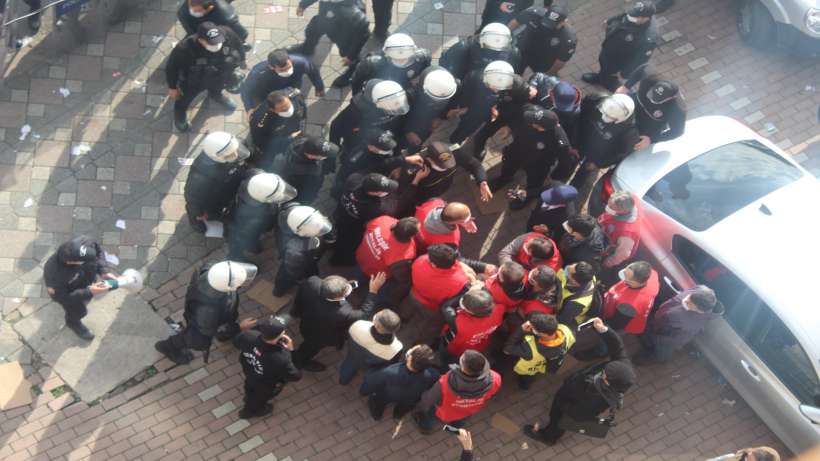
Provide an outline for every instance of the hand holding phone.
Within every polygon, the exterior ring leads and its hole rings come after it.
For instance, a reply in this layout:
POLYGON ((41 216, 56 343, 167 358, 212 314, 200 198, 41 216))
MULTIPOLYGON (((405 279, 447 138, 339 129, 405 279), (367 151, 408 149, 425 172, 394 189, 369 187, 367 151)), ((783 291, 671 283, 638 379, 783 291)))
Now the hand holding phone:
POLYGON ((456 427, 448 424, 443 425, 443 430, 450 433, 455 434, 459 434, 460 432, 459 428, 456 427))

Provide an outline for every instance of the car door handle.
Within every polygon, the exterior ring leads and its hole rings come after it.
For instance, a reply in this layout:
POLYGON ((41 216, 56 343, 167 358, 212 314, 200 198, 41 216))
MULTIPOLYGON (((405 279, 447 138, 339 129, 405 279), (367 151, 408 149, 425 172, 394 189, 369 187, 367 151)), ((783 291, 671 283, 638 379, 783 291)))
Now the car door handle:
POLYGON ((759 375, 753 366, 746 362, 745 360, 741 359, 740 362, 743 367, 750 376, 754 379, 760 383, 761 379, 759 375))

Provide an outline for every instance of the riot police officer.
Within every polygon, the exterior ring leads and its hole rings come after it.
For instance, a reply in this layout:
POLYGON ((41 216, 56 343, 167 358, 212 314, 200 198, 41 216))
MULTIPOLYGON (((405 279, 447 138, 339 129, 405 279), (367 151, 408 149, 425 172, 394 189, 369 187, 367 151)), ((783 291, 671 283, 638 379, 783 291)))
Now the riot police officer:
POLYGON ((635 147, 636 151, 642 149, 653 143, 674 139, 683 134, 686 118, 686 106, 678 85, 671 81, 664 79, 659 75, 654 73, 645 74, 646 66, 637 69, 617 92, 622 93, 629 93, 636 105, 635 117, 640 140, 635 147), (629 90, 637 84, 638 88, 634 91, 629 90))
POLYGON ((190 35, 178 43, 172 51, 166 66, 166 75, 169 97, 175 99, 174 108, 174 124, 179 131, 184 132, 190 128, 186 112, 191 103, 198 94, 207 90, 210 97, 225 108, 229 112, 233 112, 237 106, 222 92, 225 88, 236 84, 235 70, 245 62, 245 54, 238 36, 226 26, 217 26, 211 22, 205 22, 199 25, 196 35, 190 35))
MULTIPOLYGON (((534 0, 488 0, 485 5, 482 15, 482 20, 480 29, 491 23, 496 23, 507 24, 516 17, 517 14, 534 5, 534 0)), ((543 0, 543 7, 548 8, 552 5, 553 0, 543 0)))
POLYGON ((494 61, 505 61, 511 64, 516 73, 520 72, 522 58, 519 49, 513 41, 510 30, 506 25, 499 23, 490 23, 482 28, 480 33, 462 39, 443 53, 439 63, 457 78, 462 79, 470 72, 483 70, 488 64, 494 61))
MULTIPOLYGON (((246 41, 249 34, 247 30, 239 23, 239 18, 231 4, 224 0, 188 0, 182 2, 177 12, 177 16, 187 35, 193 34, 197 32, 199 25, 205 22, 210 22, 218 26, 225 26, 231 29, 239 38, 242 42, 246 41)), ((250 50, 250 46, 245 44, 245 51, 250 50)))
POLYGON ((613 92, 620 84, 620 78, 626 78, 636 69, 648 61, 657 44, 657 27, 653 17, 655 10, 655 5, 649 0, 643 0, 635 3, 623 14, 609 18, 605 23, 606 32, 599 58, 600 69, 598 73, 586 73, 581 77, 587 83, 598 84, 613 92))
POLYGON ((229 133, 223 132, 215 132, 207 135, 201 143, 202 150, 192 164, 185 184, 184 193, 186 204, 186 211, 191 227, 201 233, 206 231, 205 220, 220 220, 223 216, 225 209, 232 201, 244 176, 245 170, 244 160, 248 158, 250 154, 246 147, 240 143, 238 139, 229 133))
POLYGON ((330 126, 330 141, 340 146, 346 151, 354 148, 360 140, 360 136, 363 129, 369 129, 378 128, 395 132, 400 122, 399 117, 409 113, 409 104, 406 91, 398 83, 389 80, 371 79, 366 83, 363 91, 353 97, 350 103, 335 117, 330 126))
POLYGON ((516 29, 519 24, 523 24, 525 28, 519 40, 522 55, 524 59, 524 67, 528 67, 535 72, 544 72, 551 75, 556 75, 574 55, 577 43, 575 30, 567 21, 568 12, 565 6, 558 4, 549 8, 537 7, 531 7, 518 14, 509 24, 510 29, 516 29))
POLYGON ((247 179, 243 182, 225 221, 225 234, 229 258, 236 261, 248 261, 250 256, 259 252, 259 239, 261 235, 273 229, 276 222, 277 205, 293 199, 296 195, 296 190, 277 175, 259 170, 251 170, 247 179))
POLYGON ((412 100, 410 111, 404 118, 402 128, 404 136, 400 143, 408 152, 413 153, 419 150, 423 144, 446 116, 447 108, 451 99, 456 93, 458 89, 458 82, 448 70, 438 66, 429 66, 421 75, 411 94, 412 100))
POLYGON ((260 105, 254 109, 250 117, 250 137, 255 149, 253 160, 265 163, 269 165, 273 158, 284 150, 288 142, 287 138, 297 135, 306 128, 307 108, 299 90, 291 88, 271 92, 260 105), (279 143, 274 146, 276 139, 279 143))
POLYGON ((239 332, 238 317, 238 296, 236 291, 242 286, 250 285, 258 270, 255 265, 228 260, 214 264, 208 261, 193 273, 185 296, 184 319, 185 325, 181 332, 155 344, 155 349, 177 364, 187 364, 194 358, 189 349, 207 352, 210 348, 213 338, 228 340, 239 332))
MULTIPOLYGON (((381 53, 371 54, 357 64, 351 80, 353 94, 358 94, 368 80, 376 78, 386 80, 391 80, 400 84, 406 91, 409 87, 410 82, 418 78, 423 70, 431 65, 431 55, 428 50, 417 47, 413 40, 409 35, 401 33, 391 34, 385 41, 381 53)), ((338 80, 332 84, 336 87, 346 86, 348 82, 342 82, 338 80)))
POLYGON ((333 237, 330 233, 333 228, 331 222, 316 209, 308 206, 301 205, 297 202, 292 201, 282 206, 278 220, 277 245, 280 263, 276 274, 273 295, 279 297, 285 294, 303 280, 318 273, 318 261, 326 244, 332 243, 333 237))
POLYGON ((294 137, 284 154, 275 156, 272 167, 272 171, 278 174, 289 184, 297 190, 297 194, 294 200, 300 203, 307 204, 313 203, 316 199, 323 183, 324 176, 333 172, 327 166, 327 159, 335 159, 339 152, 339 146, 312 135, 294 137))
POLYGON ((387 130, 376 129, 365 130, 362 136, 362 142, 346 154, 337 174, 334 186, 334 197, 340 195, 349 177, 355 173, 363 176, 369 173, 377 173, 387 176, 395 169, 405 164, 405 157, 395 154, 397 143, 392 132, 387 130))

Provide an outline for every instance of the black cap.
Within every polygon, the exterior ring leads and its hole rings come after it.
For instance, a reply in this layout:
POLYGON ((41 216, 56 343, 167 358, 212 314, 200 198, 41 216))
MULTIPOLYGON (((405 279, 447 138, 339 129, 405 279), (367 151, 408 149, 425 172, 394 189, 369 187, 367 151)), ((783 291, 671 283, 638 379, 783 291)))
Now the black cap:
POLYGON ((549 28, 555 28, 568 17, 568 10, 564 5, 560 4, 555 4, 548 8, 542 20, 543 25, 549 28))
POLYGON ((652 1, 646 0, 636 2, 629 7, 628 7, 626 11, 627 15, 634 17, 646 18, 651 17, 655 14, 656 10, 655 4, 652 1))
POLYGON ((363 178, 362 187, 365 192, 397 192, 399 185, 397 182, 377 173, 371 173, 363 178))
POLYGON ((371 130, 365 134, 365 141, 367 145, 373 146, 382 151, 392 151, 398 145, 392 132, 388 130, 371 130))
POLYGON ((200 24, 197 30, 198 37, 206 40, 208 44, 212 45, 216 45, 224 42, 225 38, 224 34, 213 22, 207 21, 200 24))
POLYGON ((636 382, 636 376, 633 368, 630 363, 626 361, 617 360, 608 363, 604 368, 604 371, 609 387, 617 392, 624 393, 636 382))
POLYGON ((665 80, 659 80, 645 91, 638 95, 642 103, 647 104, 660 105, 673 99, 679 94, 679 87, 673 82, 665 80))
POLYGON ((419 153, 422 157, 427 159, 435 166, 440 169, 447 170, 454 168, 456 165, 456 161, 454 156, 450 149, 449 145, 441 142, 433 142, 419 153))
POLYGON ((529 124, 537 125, 547 130, 553 130, 558 124, 559 120, 557 115, 552 111, 536 105, 529 105, 524 110, 523 119, 529 124))
POLYGON ((271 340, 275 339, 285 331, 286 327, 285 320, 281 317, 272 315, 266 320, 258 322, 256 327, 261 333, 263 340, 271 340))
POLYGON ((326 158, 335 158, 339 153, 339 147, 335 144, 312 135, 307 135, 303 147, 303 153, 313 155, 320 156, 326 158))

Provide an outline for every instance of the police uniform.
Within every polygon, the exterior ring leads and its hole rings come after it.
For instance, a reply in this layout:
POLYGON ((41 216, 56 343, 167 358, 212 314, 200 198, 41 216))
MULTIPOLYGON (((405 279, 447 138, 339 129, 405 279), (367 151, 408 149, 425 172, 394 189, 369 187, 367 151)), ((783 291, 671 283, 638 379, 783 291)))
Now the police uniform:
POLYGON ((335 180, 333 195, 337 198, 345 187, 346 180, 354 174, 364 176, 370 173, 378 173, 385 176, 389 176, 396 169, 406 164, 403 156, 395 154, 396 143, 390 131, 374 130, 363 134, 363 141, 346 154, 337 174, 335 180), (370 151, 371 146, 381 152, 374 152, 370 151))
POLYGON ((522 54, 514 41, 510 43, 510 48, 503 50, 495 50, 481 47, 478 33, 461 40, 444 52, 440 59, 439 64, 450 72, 456 79, 462 79, 473 71, 482 71, 492 61, 505 61, 512 65, 516 73, 520 73, 522 69, 522 54))
POLYGON ((155 348, 176 363, 189 363, 193 357, 189 349, 201 351, 208 351, 215 336, 230 338, 239 330, 237 322, 239 300, 236 291, 226 292, 218 291, 211 286, 208 281, 208 271, 213 264, 209 262, 204 264, 196 271, 192 275, 185 297, 184 317, 185 325, 181 332, 155 344, 155 348), (220 331, 220 326, 228 329, 220 331))
POLYGON ((310 204, 315 201, 322 186, 326 174, 333 173, 327 169, 327 158, 333 158, 338 154, 339 148, 335 144, 310 136, 299 136, 292 139, 288 147, 283 155, 278 155, 274 158, 271 171, 279 175, 289 184, 297 189, 297 195, 293 200, 303 204, 310 204), (318 160, 308 159, 305 154, 319 155, 326 158, 318 160))
POLYGON ((240 184, 246 173, 246 167, 244 163, 223 163, 215 161, 202 152, 192 163, 184 188, 184 196, 186 204, 186 212, 191 226, 200 232, 205 232, 205 224, 196 218, 204 214, 208 215, 208 220, 219 220, 223 217, 225 210, 234 199, 240 184))
POLYGON ((240 191, 236 196, 225 218, 225 237, 228 248, 228 254, 227 258, 233 261, 249 261, 249 256, 260 252, 259 239, 263 234, 272 230, 276 223, 276 216, 278 205, 259 201, 250 196, 247 190, 247 183, 255 174, 262 173, 261 169, 248 170, 247 179, 240 186, 240 191))
MULTIPOLYGON (((529 87, 526 81, 518 75, 514 76, 513 87, 508 90, 504 90, 497 93, 492 92, 483 82, 483 71, 473 71, 467 75, 461 88, 451 102, 450 108, 464 108, 468 109, 461 117, 460 122, 449 138, 451 143, 461 143, 476 133, 490 120, 492 107, 497 105, 499 113, 507 107, 524 104, 529 99, 529 87)), ((482 151, 486 140, 499 128, 495 128, 490 135, 482 138, 480 133, 476 140, 474 152, 478 153, 482 151)))
MULTIPOLYGON (((340 56, 356 62, 361 50, 369 38, 369 23, 361 0, 340 0, 338 1, 320 1, 318 14, 313 17, 305 28, 305 40, 302 44, 292 48, 293 51, 300 52, 307 55, 313 54, 320 38, 325 35, 338 46, 340 56)), ((316 2, 316 0, 301 0, 298 7, 304 10, 316 2)))
MULTIPOLYGON (((294 108, 294 113, 289 117, 282 117, 276 113, 273 106, 265 100, 257 106, 250 118, 250 137, 257 150, 257 154, 268 158, 267 162, 272 161, 272 158, 282 152, 283 143, 273 147, 272 142, 277 138, 285 138, 305 129, 307 114, 307 107, 299 90, 291 88, 288 96, 294 108)), ((258 160, 254 156, 254 161, 258 160)))
MULTIPOLYGON (((511 20, 515 19, 517 14, 526 9, 533 6, 534 0, 488 0, 485 5, 482 15, 482 21, 479 30, 484 28, 488 23, 499 23, 507 25, 511 20)), ((543 6, 548 7, 552 4, 552 0, 543 0, 543 6)))
MULTIPOLYGON (((426 68, 422 73, 417 83, 409 93, 411 98, 410 111, 403 117, 401 131, 404 134, 399 141, 400 146, 406 146, 409 152, 415 152, 422 146, 413 146, 406 139, 406 134, 413 133, 419 137, 423 144, 431 135, 433 131, 433 124, 436 119, 445 120, 447 109, 449 105, 449 99, 443 99, 433 98, 424 91, 423 84, 427 75, 443 68, 435 65, 426 68)), ((460 82, 456 80, 457 85, 460 82)))
POLYGON ((270 92, 290 88, 302 88, 303 76, 307 75, 313 85, 315 92, 319 93, 325 91, 324 83, 317 67, 312 61, 304 56, 294 53, 289 53, 293 72, 290 76, 284 77, 277 74, 266 60, 255 65, 244 80, 240 90, 241 98, 246 111, 252 109, 262 103, 270 92))
MULTIPOLYGON (((472 175, 477 185, 487 181, 487 175, 481 161, 464 149, 458 149, 452 152, 447 148, 439 148, 439 143, 433 143, 420 152, 430 171, 428 175, 420 181, 413 191, 414 203, 418 205, 436 197, 442 196, 451 189, 459 166, 472 175)), ((412 182, 419 169, 417 165, 408 165, 401 169, 399 179, 400 189, 404 191, 413 188, 412 182)), ((401 214, 407 213, 403 207, 401 214)))
POLYGON ((372 79, 365 83, 363 91, 353 97, 350 103, 331 121, 329 137, 330 141, 340 146, 346 151, 353 149, 360 142, 360 138, 363 129, 379 129, 397 132, 401 122, 400 116, 390 114, 376 106, 371 95, 372 88, 383 80, 379 79, 372 79))
MULTIPOLYGON (((394 64, 382 52, 369 55, 358 63, 352 76, 352 93, 357 94, 361 92, 366 82, 372 79, 392 80, 398 83, 406 90, 410 87, 410 82, 418 78, 425 69, 431 65, 431 55, 428 50, 421 48, 417 48, 412 63, 405 67, 401 67, 394 64)), ((375 3, 383 0, 374 0, 375 3)))
POLYGON ((243 43, 248 38, 249 32, 239 23, 239 18, 232 5, 224 0, 212 0, 213 8, 203 16, 199 17, 195 17, 190 13, 188 1, 182 1, 178 10, 177 16, 187 35, 196 33, 198 26, 204 22, 211 22, 218 26, 225 26, 231 29, 243 43))
POLYGON ((534 72, 548 72, 557 61, 568 62, 575 53, 577 42, 576 34, 573 27, 565 23, 563 27, 556 27, 557 23, 563 22, 566 16, 563 10, 552 11, 548 8, 538 7, 531 7, 520 13, 516 18, 519 23, 525 24, 526 28, 522 36, 519 40, 525 67, 529 67, 534 72))
POLYGON ((279 258, 279 265, 275 278, 273 292, 274 296, 282 296, 300 282, 318 273, 318 261, 325 249, 324 240, 320 237, 302 237, 293 232, 287 224, 287 218, 289 211, 300 204, 294 201, 282 205, 278 220, 278 226, 276 234, 276 240, 279 258))
POLYGON ((652 143, 674 139, 683 134, 686 118, 686 106, 678 85, 670 81, 660 79, 655 74, 646 75, 646 66, 640 66, 623 85, 629 89, 638 84, 638 88, 630 93, 635 105, 636 126, 640 135, 649 137, 652 143))
POLYGON ((216 52, 207 51, 198 41, 199 35, 191 35, 179 42, 173 49, 166 65, 166 76, 168 87, 172 89, 178 89, 180 93, 174 104, 174 114, 175 120, 180 122, 185 120, 187 110, 191 103, 198 94, 207 90, 210 96, 228 107, 226 103, 227 97, 221 92, 232 82, 234 70, 240 66, 245 60, 245 53, 241 46, 241 40, 233 31, 224 26, 216 26, 208 30, 207 34, 211 35, 222 34, 224 41, 221 49, 216 52), (219 32, 212 32, 215 28, 219 32))

